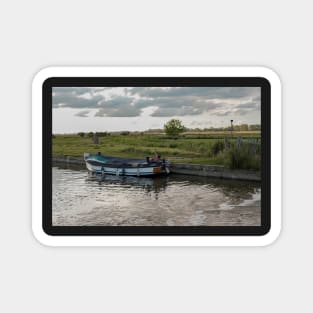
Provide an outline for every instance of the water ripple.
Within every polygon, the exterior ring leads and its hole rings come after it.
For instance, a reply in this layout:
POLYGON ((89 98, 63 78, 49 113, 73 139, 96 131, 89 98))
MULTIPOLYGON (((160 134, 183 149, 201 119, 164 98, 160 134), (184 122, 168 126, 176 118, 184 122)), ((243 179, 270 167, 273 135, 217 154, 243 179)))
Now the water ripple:
POLYGON ((103 177, 90 175, 87 171, 53 167, 53 225, 140 225, 149 226, 172 225, 180 226, 197 225, 260 225, 260 184, 245 182, 217 180, 205 178, 180 175, 170 175, 166 177, 145 178, 112 176, 107 175, 103 177))

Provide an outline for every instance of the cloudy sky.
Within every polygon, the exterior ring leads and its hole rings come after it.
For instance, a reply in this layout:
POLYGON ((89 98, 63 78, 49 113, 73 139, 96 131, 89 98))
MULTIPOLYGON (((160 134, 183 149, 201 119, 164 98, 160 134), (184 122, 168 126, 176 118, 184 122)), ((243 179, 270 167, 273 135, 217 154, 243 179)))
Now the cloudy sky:
POLYGON ((138 131, 157 128, 162 128, 167 121, 173 118, 179 118, 187 128, 195 128, 228 127, 232 118, 235 124, 260 124, 260 87, 126 87, 53 87, 53 133, 72 133, 82 131, 119 131, 123 130, 138 131))

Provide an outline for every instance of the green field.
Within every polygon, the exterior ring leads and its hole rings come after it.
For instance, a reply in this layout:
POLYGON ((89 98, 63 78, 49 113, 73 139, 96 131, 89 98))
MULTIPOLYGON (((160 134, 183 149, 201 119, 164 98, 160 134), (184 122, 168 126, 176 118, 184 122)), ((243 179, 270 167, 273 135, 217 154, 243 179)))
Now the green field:
MULTIPOLYGON (((52 143, 53 156, 67 156, 82 157, 84 152, 95 153, 99 151, 105 155, 134 158, 144 158, 147 156, 152 156, 154 152, 160 153, 161 157, 177 163, 207 164, 216 165, 224 165, 230 167, 235 167, 230 164, 231 158, 235 157, 230 155, 231 149, 224 149, 224 138, 227 137, 231 145, 235 146, 237 136, 241 136, 244 141, 254 138, 260 139, 260 132, 242 132, 234 133, 232 137, 221 132, 193 133, 186 133, 176 139, 167 137, 163 134, 135 134, 131 133, 127 135, 117 134, 112 134, 105 136, 99 138, 100 144, 94 144, 92 138, 88 137, 86 133, 84 137, 77 135, 53 135, 52 143)), ((240 167, 250 169, 259 169, 260 159, 258 152, 252 155, 248 154, 240 167)), ((241 150, 239 154, 245 154, 241 150)))

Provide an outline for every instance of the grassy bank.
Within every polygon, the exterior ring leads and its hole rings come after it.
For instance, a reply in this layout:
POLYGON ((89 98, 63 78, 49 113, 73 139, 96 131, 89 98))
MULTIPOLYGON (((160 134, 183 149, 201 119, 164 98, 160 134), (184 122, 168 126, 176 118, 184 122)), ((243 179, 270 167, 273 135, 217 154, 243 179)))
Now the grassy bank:
MULTIPOLYGON (((95 153, 99 151, 106 155, 135 158, 143 158, 146 156, 152 156, 155 151, 159 153, 163 157, 177 163, 224 165, 231 168, 244 168, 259 169, 259 160, 258 153, 251 154, 248 150, 240 149, 240 154, 236 153, 235 145, 236 139, 229 138, 230 148, 224 150, 224 139, 225 135, 223 133, 207 134, 187 133, 177 139, 170 138, 160 134, 131 134, 116 134, 100 137, 100 143, 95 145, 90 137, 86 136, 82 137, 78 135, 54 135, 52 140, 53 144, 53 156, 59 156, 64 155, 81 157, 84 152, 95 153)), ((234 133, 234 138, 239 135, 244 138, 244 141, 253 138, 260 138, 259 132, 242 132, 240 133, 234 133)))

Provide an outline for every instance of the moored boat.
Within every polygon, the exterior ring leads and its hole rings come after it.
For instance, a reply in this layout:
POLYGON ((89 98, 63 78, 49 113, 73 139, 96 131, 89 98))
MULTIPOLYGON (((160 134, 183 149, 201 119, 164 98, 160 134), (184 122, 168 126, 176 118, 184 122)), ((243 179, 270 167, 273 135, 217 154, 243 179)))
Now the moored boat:
POLYGON ((145 159, 135 159, 121 158, 102 155, 101 153, 96 154, 84 153, 84 158, 87 168, 90 172, 102 174, 122 175, 129 176, 152 176, 170 173, 169 166, 169 162, 164 159, 163 160, 157 159, 151 159, 148 157, 145 159))

